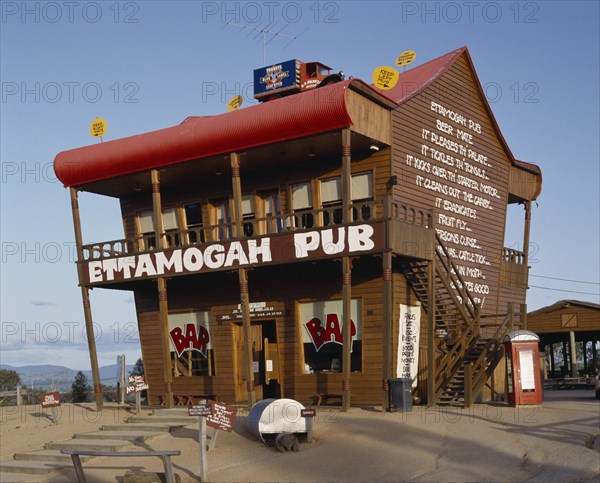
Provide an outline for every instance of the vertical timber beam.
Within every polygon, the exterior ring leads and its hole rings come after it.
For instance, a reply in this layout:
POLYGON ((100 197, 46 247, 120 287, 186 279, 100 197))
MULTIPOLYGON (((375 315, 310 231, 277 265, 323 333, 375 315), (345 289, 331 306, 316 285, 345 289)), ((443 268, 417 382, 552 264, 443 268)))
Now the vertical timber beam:
POLYGON ((578 377, 578 370, 576 356, 576 351, 575 332, 570 330, 569 334, 570 348, 570 359, 571 377, 578 377))
MULTIPOLYGON (((163 375, 165 386, 165 405, 169 408, 173 406, 172 375, 173 373, 171 359, 169 337, 168 309, 166 279, 160 276, 157 280, 157 286, 159 306, 159 320, 161 328, 161 335, 163 350, 163 375)), ((159 173, 155 168, 151 172, 153 215, 156 242, 159 249, 166 249, 166 239, 164 235, 159 173)))
MULTIPOLYGON (((351 344, 352 340, 351 325, 351 269, 350 258, 344 255, 342 261, 343 305, 343 346, 342 379, 342 409, 344 412, 348 411, 351 405, 351 392, 350 387, 351 365, 351 344)), ((343 223, 346 224, 350 223, 352 219, 351 194, 351 131, 349 127, 342 130, 342 203, 343 223)))
POLYGON ((529 252, 530 235, 531 217, 531 201, 525 201, 525 211, 524 234, 523 242, 524 264, 526 269, 527 277, 526 281, 528 284, 528 274, 529 252))
POLYGON ((388 381, 391 377, 392 351, 393 296, 393 271, 392 266, 393 258, 392 249, 393 245, 392 240, 391 221, 391 196, 386 196, 384 203, 384 218, 386 225, 386 251, 383 255, 383 281, 384 285, 383 304, 383 329, 382 333, 383 341, 382 382, 382 407, 383 411, 389 410, 389 388, 388 381))
POLYGON ((82 234, 77 189, 71 186, 70 191, 70 195, 77 253, 77 267, 79 284, 81 288, 87 339, 92 373, 92 377, 96 406, 97 410, 101 412, 103 405, 103 397, 100 380, 99 369, 91 309, 89 293, 89 288, 83 285, 84 281, 81 263, 83 262, 83 249, 82 234))
MULTIPOLYGON (((251 408, 255 402, 255 395, 252 348, 250 341, 250 313, 248 291, 248 287, 247 270, 241 267, 238 271, 240 290, 240 301, 242 312, 242 330, 244 341, 244 350, 248 399, 248 407, 251 408)), ((240 171, 240 162, 238 153, 230 153, 230 160, 232 175, 232 183, 236 236, 241 237, 243 233, 242 216, 242 201, 240 171)))

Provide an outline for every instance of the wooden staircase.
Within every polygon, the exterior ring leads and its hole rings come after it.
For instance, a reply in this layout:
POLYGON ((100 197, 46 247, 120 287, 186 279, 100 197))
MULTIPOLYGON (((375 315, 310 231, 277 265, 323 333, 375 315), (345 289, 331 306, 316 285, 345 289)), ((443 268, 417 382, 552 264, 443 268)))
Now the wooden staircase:
POLYGON ((481 391, 503 355, 502 339, 514 326, 512 304, 509 304, 508 314, 503 317, 500 323, 493 322, 500 319, 499 315, 490 316, 495 320, 481 327, 480 307, 469 292, 463 279, 438 235, 432 289, 429 285, 429 261, 413 261, 402 264, 402 269, 409 284, 420 301, 426 313, 434 309, 435 337, 443 344, 437 347, 435 358, 435 373, 434 394, 429 404, 464 407, 470 406, 481 391), (433 303, 429 300, 433 294, 433 303))

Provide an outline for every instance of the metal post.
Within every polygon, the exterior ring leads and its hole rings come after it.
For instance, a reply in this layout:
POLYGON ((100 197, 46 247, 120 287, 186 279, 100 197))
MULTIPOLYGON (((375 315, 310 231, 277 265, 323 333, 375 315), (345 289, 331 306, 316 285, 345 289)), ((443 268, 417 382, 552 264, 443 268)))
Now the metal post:
MULTIPOLYGON (((160 325, 162 329, 161 334, 162 339, 164 363, 163 364, 163 375, 165 386, 165 404, 167 408, 173 407, 172 376, 171 359, 169 337, 168 308, 166 279, 162 277, 157 279, 157 284, 159 308, 159 317, 160 325)), ((164 235, 160 186, 159 174, 158 170, 154 169, 150 171, 151 173, 153 212, 153 217, 155 232, 155 238, 158 246, 161 250, 166 248, 166 239, 164 235)))
MULTIPOLYGON (((248 404, 249 408, 253 406, 255 402, 255 394, 252 347, 250 343, 250 314, 248 288, 247 269, 240 268, 238 272, 240 288, 240 298, 242 314, 242 329, 244 341, 244 349, 246 361, 246 379, 248 398, 248 404)), ((242 201, 240 171, 240 161, 238 153, 230 153, 230 161, 232 173, 232 185, 234 206, 235 228, 236 237, 241 237, 243 233, 242 216, 242 201)))
POLYGON ((386 196, 384 203, 384 218, 386 225, 386 247, 387 251, 383 254, 383 281, 384 285, 383 302, 383 329, 382 333, 383 343, 382 396, 382 407, 384 411, 389 410, 389 388, 388 381, 391 377, 392 343, 393 293, 393 270, 392 266, 393 260, 392 248, 391 217, 391 196, 386 196))
MULTIPOLYGON (((343 307, 343 334, 342 379, 342 409, 344 412, 349 410, 351 403, 350 378, 351 374, 351 345, 352 341, 351 324, 351 269, 350 258, 344 255, 342 261, 343 307)), ((352 221, 351 192, 351 132, 349 128, 342 129, 342 220, 345 225, 352 221)))
POLYGON ((87 340, 92 372, 92 378, 97 411, 102 410, 103 402, 103 397, 100 380, 99 369, 93 324, 88 287, 83 285, 84 280, 81 263, 83 262, 83 249, 82 234, 78 201, 78 196, 77 189, 72 187, 70 191, 71 204, 76 244, 78 278, 81 289, 87 340))
POLYGON ((437 401, 436 392, 436 374, 435 351, 436 347, 435 340, 435 321, 436 303, 435 280, 435 244, 434 251, 431 259, 428 265, 428 307, 427 346, 427 363, 428 367, 427 384, 427 404, 430 408, 435 405, 437 401))

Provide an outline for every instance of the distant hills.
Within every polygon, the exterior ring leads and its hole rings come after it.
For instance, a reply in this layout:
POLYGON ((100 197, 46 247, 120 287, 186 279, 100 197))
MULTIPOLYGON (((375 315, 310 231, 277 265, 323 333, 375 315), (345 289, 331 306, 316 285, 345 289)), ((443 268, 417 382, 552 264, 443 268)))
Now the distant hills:
MULTIPOLYGON (((19 374, 22 384, 27 387, 37 389, 50 390, 53 382, 59 391, 69 391, 76 375, 79 370, 74 370, 64 366, 50 365, 33 365, 16 367, 6 364, 0 364, 0 369, 13 370, 19 374)), ((117 380, 117 364, 103 366, 99 368, 101 383, 107 386, 116 386, 117 380)), ((82 371, 86 376, 90 385, 92 385, 92 374, 90 369, 86 371, 82 371)), ((133 369, 134 365, 126 365, 126 373, 128 374, 133 369)))

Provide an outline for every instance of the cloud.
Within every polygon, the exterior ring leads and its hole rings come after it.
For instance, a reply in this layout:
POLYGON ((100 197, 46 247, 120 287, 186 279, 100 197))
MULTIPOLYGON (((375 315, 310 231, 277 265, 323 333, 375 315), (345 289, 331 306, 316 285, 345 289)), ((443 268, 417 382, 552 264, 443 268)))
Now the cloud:
POLYGON ((35 301, 30 301, 31 304, 35 306, 48 307, 57 307, 57 305, 52 302, 47 301, 33 300, 35 301))

